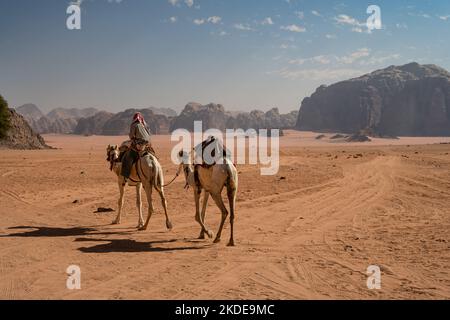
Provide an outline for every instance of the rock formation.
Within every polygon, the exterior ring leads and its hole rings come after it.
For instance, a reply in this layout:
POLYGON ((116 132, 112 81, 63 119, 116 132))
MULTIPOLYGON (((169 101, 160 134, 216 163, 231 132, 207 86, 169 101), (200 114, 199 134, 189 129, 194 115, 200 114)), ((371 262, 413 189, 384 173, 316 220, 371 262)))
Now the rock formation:
POLYGON ((226 112, 223 105, 211 103, 207 105, 203 105, 196 103, 189 103, 178 117, 172 120, 171 131, 181 128, 193 131, 194 121, 203 121, 203 130, 214 128, 222 131, 226 129, 242 129, 246 130, 251 128, 256 130, 261 129, 287 129, 295 127, 297 116, 297 111, 281 115, 278 109, 274 108, 266 112, 256 110, 249 112, 226 112))
POLYGON ((74 130, 74 134, 83 135, 103 135, 103 129, 105 125, 114 115, 114 114, 107 112, 101 111, 90 117, 84 118, 79 119, 76 127, 74 130))
POLYGON ((362 131, 381 136, 450 136, 450 73, 436 65, 420 65, 416 63, 411 63, 403 66, 391 66, 354 79, 344 81, 328 86, 320 86, 312 96, 304 99, 301 106, 296 127, 301 130, 326 131, 332 132, 355 133, 362 131))
POLYGON ((46 145, 44 139, 38 134, 34 132, 23 116, 19 114, 13 109, 9 109, 10 113, 9 121, 10 123, 10 127, 6 134, 6 137, 0 140, 0 148, 23 149, 46 149, 51 147, 46 145))

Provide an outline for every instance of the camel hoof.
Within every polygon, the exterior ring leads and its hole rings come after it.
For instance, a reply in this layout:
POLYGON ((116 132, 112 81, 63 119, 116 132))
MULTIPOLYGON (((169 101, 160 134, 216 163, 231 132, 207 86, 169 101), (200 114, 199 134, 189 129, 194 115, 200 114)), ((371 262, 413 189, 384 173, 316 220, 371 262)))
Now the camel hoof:
POLYGON ((120 223, 120 221, 114 220, 112 223, 112 225, 119 225, 120 223))
POLYGON ((147 229, 147 227, 143 226, 139 228, 138 227, 138 231, 146 231, 147 229))
POLYGON ((218 243, 222 240, 220 238, 216 238, 213 242, 214 243, 218 243))
POLYGON ((205 234, 203 233, 199 235, 198 239, 200 240, 204 240, 205 238, 205 234))
POLYGON ((168 230, 172 230, 173 226, 171 222, 170 221, 166 221, 166 226, 168 230))
POLYGON ((143 224, 139 224, 136 228, 139 230, 143 228, 143 224))
POLYGON ((226 245, 229 247, 234 247, 235 245, 233 240, 230 240, 228 244, 226 245))
MULTIPOLYGON (((207 234, 210 239, 213 238, 214 234, 212 231, 207 231, 207 234)), ((220 239, 219 240, 220 242, 220 239)))

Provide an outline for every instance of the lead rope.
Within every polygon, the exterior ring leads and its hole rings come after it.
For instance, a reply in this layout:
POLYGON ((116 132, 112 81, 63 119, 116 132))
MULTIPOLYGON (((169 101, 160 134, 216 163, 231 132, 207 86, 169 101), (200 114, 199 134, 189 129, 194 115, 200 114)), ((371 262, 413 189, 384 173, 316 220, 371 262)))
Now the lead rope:
POLYGON ((174 178, 167 184, 163 186, 164 188, 169 186, 177 179, 180 174, 181 173, 177 172, 174 178))

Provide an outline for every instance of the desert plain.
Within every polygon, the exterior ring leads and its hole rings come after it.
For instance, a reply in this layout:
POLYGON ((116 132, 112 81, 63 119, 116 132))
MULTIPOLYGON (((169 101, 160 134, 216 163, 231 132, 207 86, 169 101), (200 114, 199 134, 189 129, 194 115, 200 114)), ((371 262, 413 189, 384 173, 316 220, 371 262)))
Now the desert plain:
MULTIPOLYGON (((126 137, 44 135, 46 142, 57 149, 36 151, 0 150, 0 299, 450 299, 450 138, 420 138, 376 139, 368 143, 339 143, 326 138, 316 141, 317 133, 288 131, 281 139, 280 170, 276 176, 260 176, 259 166, 239 165, 239 185, 235 229, 236 247, 226 247, 230 230, 227 223, 220 243, 197 239, 200 229, 194 219, 195 211, 192 190, 185 190, 182 176, 166 189, 170 216, 175 229, 167 231, 159 199, 154 197, 155 213, 146 232, 135 230, 138 220, 134 188, 127 188, 122 225, 111 225, 117 212, 118 189, 116 177, 109 169, 105 153, 107 144, 120 144, 126 137), (81 269, 81 290, 69 290, 66 286, 68 265, 78 265, 81 269), (381 268, 381 290, 368 290, 366 270, 372 264, 381 268), (94 213, 100 206, 117 210, 109 213, 94 213)), ((153 136, 153 143, 165 172, 166 182, 171 180, 177 168, 170 160, 171 147, 170 136, 153 136)), ((220 221, 219 210, 210 200, 205 223, 216 232, 220 221)), ((144 219, 147 206, 144 196, 144 219)))

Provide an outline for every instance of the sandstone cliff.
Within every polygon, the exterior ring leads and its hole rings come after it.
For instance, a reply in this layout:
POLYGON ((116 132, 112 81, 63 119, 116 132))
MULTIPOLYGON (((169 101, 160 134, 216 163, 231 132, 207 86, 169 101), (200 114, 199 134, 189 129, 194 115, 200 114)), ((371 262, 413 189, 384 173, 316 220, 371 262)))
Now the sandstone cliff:
POLYGON ((18 114, 15 110, 9 108, 10 114, 9 121, 10 123, 10 127, 6 134, 5 138, 0 140, 0 148, 23 149, 46 149, 51 147, 46 145, 44 140, 39 134, 35 133, 27 122, 22 115, 18 114))
POLYGON ((392 66, 357 78, 327 86, 320 86, 312 96, 304 99, 301 106, 296 127, 301 130, 328 131, 351 133, 363 131, 376 135, 403 136, 429 136, 450 135, 450 73, 436 65, 420 65, 416 63, 411 63, 403 66, 392 66))

